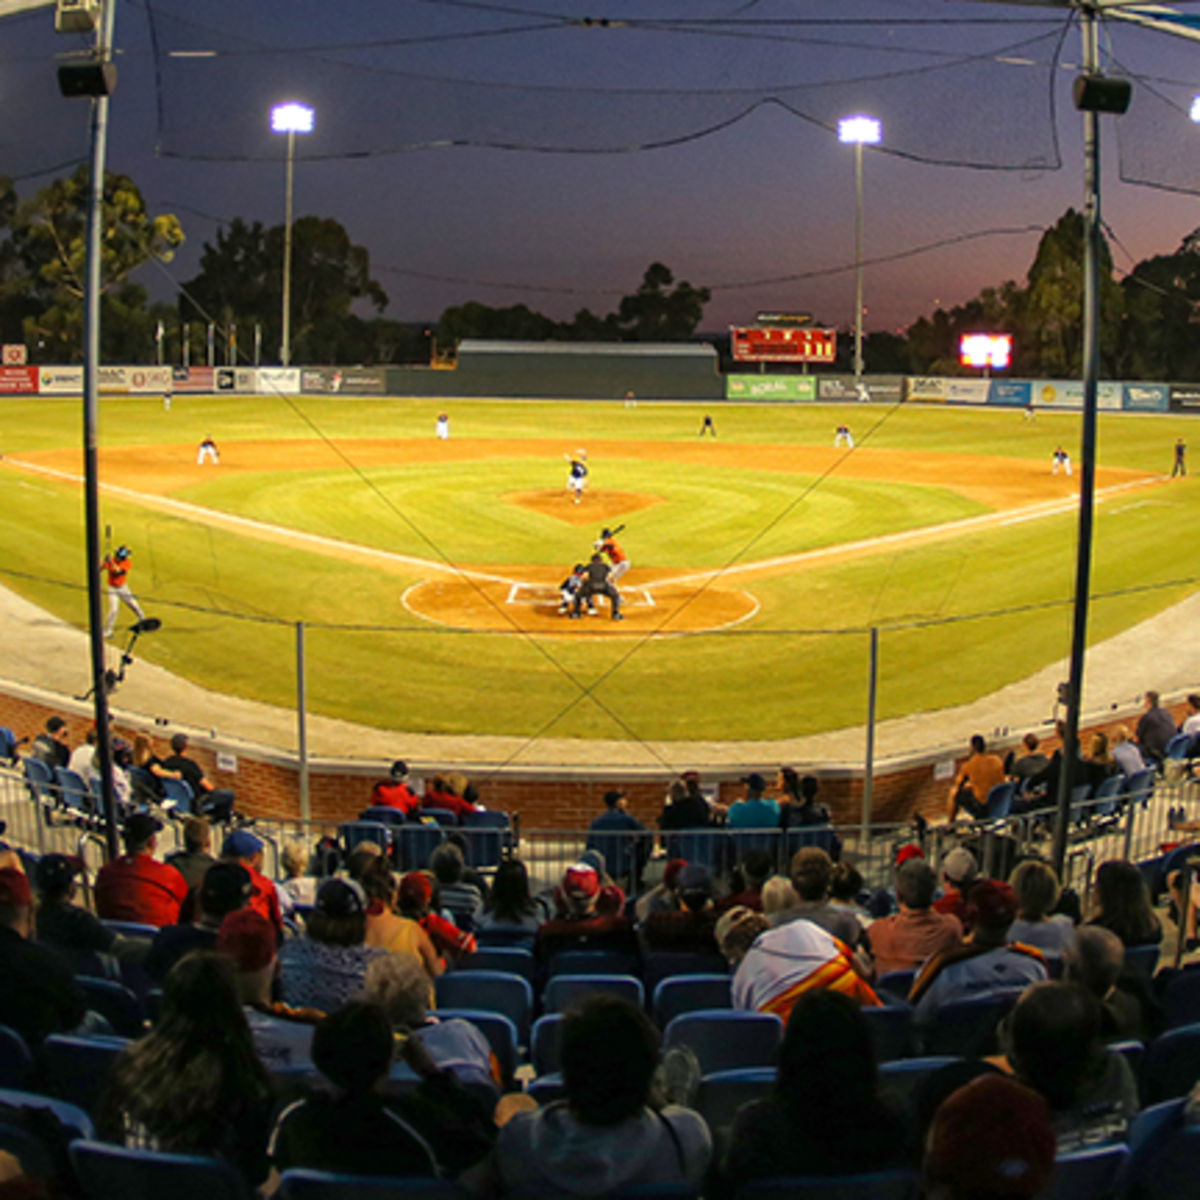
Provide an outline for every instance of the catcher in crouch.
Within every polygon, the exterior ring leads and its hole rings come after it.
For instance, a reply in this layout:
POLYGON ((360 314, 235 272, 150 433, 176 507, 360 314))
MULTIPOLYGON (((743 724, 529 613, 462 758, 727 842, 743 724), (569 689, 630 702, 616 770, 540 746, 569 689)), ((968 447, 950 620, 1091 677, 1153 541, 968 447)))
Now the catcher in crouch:
POLYGON ((596 595, 605 595, 610 599, 612 607, 612 620, 624 620, 621 610, 621 595, 610 579, 610 569, 599 553, 594 553, 586 568, 586 577, 576 593, 570 615, 571 619, 580 619, 582 605, 586 600, 591 610, 593 603, 592 598, 596 595))

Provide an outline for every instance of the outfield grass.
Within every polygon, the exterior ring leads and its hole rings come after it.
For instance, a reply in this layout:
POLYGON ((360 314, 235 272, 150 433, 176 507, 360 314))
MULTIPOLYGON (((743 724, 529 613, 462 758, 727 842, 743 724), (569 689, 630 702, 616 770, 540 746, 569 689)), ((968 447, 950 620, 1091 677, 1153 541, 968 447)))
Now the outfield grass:
MULTIPOLYGON (((436 629, 405 611, 399 597, 420 575, 404 568, 376 569, 203 526, 106 494, 103 519, 136 550, 134 588, 167 625, 138 651, 185 677, 250 698, 285 705, 293 701, 293 621, 308 623, 310 708, 333 716, 410 731, 668 739, 773 739, 859 723, 865 709, 867 626, 882 626, 880 714, 885 717, 972 700, 1067 654, 1076 521, 1070 514, 966 533, 956 539, 753 580, 760 611, 736 631, 662 641, 537 639, 436 629), (957 618, 1040 604, 1049 608, 954 622, 957 618), (387 626, 367 632, 330 625, 387 626)), ((434 462, 366 470, 370 486, 350 470, 214 476, 177 493, 191 502, 402 553, 476 564, 569 564, 592 533, 496 499, 541 484, 545 446, 629 439, 631 452, 600 463, 606 487, 661 495, 665 502, 636 512, 636 562, 652 567, 712 567, 741 556, 757 559, 973 515, 981 505, 942 487, 723 469, 700 472, 680 462, 652 462, 654 443, 694 443, 702 406, 469 402, 450 406, 454 436, 528 440, 540 453, 496 458, 485 469, 434 462)), ((1048 460, 1053 444, 1077 442, 1078 414, 1046 414, 1029 424, 1018 414, 926 408, 713 405, 721 442, 827 447, 841 418, 872 448, 1048 460)), ((102 446, 193 446, 210 432, 225 448, 240 440, 419 438, 431 443, 437 402, 176 398, 169 414, 155 401, 104 401, 102 446)), ((83 625, 81 492, 67 483, 0 470, 0 548, 11 586, 51 611, 83 625)), ((1191 479, 1103 504, 1098 513, 1093 591, 1109 592, 1200 576, 1200 553, 1189 534, 1198 500, 1191 479)), ((1174 439, 1195 428, 1186 418, 1101 416, 1100 461, 1107 466, 1166 471, 1174 439)), ((78 444, 79 403, 45 400, 0 402, 0 448, 9 456, 78 444)), ((1189 587, 1134 592, 1093 606, 1092 639, 1110 636, 1178 601, 1189 587)), ((1131 695, 1147 681, 1132 663, 1131 695)))

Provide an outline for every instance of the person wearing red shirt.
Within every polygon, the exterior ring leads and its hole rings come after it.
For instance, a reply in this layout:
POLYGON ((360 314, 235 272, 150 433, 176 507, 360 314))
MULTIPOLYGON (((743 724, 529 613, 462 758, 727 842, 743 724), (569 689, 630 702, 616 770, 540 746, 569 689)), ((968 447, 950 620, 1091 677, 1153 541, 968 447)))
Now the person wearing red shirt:
POLYGON ((245 868, 251 879, 251 895, 247 906, 272 923, 279 938, 283 933, 283 922, 276 884, 261 873, 264 848, 263 841, 247 829, 238 829, 228 834, 222 846, 222 860, 236 862, 245 868))
POLYGON ((98 873, 94 891, 97 914, 103 919, 127 921, 159 927, 176 924, 180 915, 180 909, 188 894, 188 885, 178 870, 153 858, 162 824, 150 814, 136 813, 126 821, 123 833, 126 853, 103 866, 98 873))
POLYGON ((461 795, 454 790, 454 784, 449 780, 441 776, 434 776, 428 785, 422 801, 423 808, 442 809, 455 813, 461 819, 465 813, 479 811, 482 806, 477 803, 478 792, 473 785, 465 783, 465 779, 460 780, 461 795))
POLYGON ((408 816, 420 808, 421 800, 407 785, 408 765, 402 760, 397 760, 392 764, 389 780, 376 783, 371 794, 371 805, 397 809, 408 816))

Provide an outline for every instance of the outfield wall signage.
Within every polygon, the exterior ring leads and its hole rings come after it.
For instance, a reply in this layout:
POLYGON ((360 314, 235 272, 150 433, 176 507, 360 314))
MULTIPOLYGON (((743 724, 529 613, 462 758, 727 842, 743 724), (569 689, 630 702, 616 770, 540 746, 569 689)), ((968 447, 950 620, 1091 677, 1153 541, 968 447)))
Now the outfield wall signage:
POLYGON ((1124 388, 1124 408, 1129 411, 1160 412, 1170 411, 1172 389, 1167 384, 1126 384, 1124 388))
MULTIPOLYGON (((863 377, 862 383, 867 396, 861 398, 875 401, 897 403, 904 398, 904 376, 876 376, 863 377)), ((853 375, 821 375, 817 377, 819 398, 824 401, 859 400, 853 375)))
POLYGON ((216 389, 216 368, 205 367, 177 368, 173 370, 173 382, 174 390, 179 393, 213 393, 216 389))
POLYGON ((38 390, 38 371, 36 367, 13 366, 0 367, 0 394, 36 394, 38 390))
POLYGON ((38 389, 40 393, 52 395, 81 395, 83 390, 83 366, 65 366, 63 367, 42 367, 38 369, 38 389))
POLYGON ((386 391, 386 371, 382 368, 337 367, 302 368, 300 390, 304 394, 384 395, 386 391))
MULTIPOLYGON (((1083 409, 1083 382, 1078 380, 1039 380, 1032 383, 1032 401, 1036 406, 1066 409, 1083 409)), ((1099 410, 1120 411, 1125 405, 1124 384, 1108 381, 1097 383, 1097 406, 1099 410)))
POLYGON ((907 397, 909 401, 919 401, 964 404, 988 404, 991 380, 982 378, 932 377, 913 377, 908 380, 907 397))
POLYGON ((1032 384, 1028 381, 1003 379, 1005 380, 991 380, 988 403, 995 405, 1024 408, 1030 406, 1032 395, 1032 384))
POLYGON ((1169 393, 1169 405, 1171 410, 1180 411, 1200 411, 1200 384, 1193 384, 1189 385, 1171 385, 1169 393))
POLYGON ((296 395, 300 394, 301 370, 294 368, 274 368, 268 367, 246 372, 238 371, 238 390, 248 390, 270 395, 279 394, 296 395), (251 377, 250 387, 242 388, 242 374, 251 377))
POLYGON ((817 397, 816 378, 812 376, 794 375, 734 376, 727 376, 726 398, 731 399, 790 402, 799 401, 814 401, 817 397))
POLYGON ((165 366, 143 367, 129 367, 101 366, 98 371, 100 393, 121 394, 162 394, 172 391, 173 373, 172 368, 165 366))

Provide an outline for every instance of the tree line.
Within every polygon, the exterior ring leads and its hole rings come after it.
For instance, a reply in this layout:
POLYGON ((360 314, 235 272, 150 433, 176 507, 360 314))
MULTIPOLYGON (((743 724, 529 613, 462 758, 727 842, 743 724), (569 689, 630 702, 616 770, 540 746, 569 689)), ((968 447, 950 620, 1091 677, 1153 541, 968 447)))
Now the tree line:
MULTIPOLYGON (((468 338, 575 341, 681 341, 695 338, 712 292, 677 279, 666 265, 651 263, 638 287, 602 317, 583 307, 568 321, 557 321, 522 304, 495 308, 474 300, 447 308, 433 326, 387 319, 388 294, 371 274, 369 253, 335 219, 304 216, 293 223, 291 344, 293 362, 374 364, 428 362, 435 344, 445 350, 468 338)), ((180 220, 172 214, 151 214, 133 180, 110 172, 104 184, 101 353, 105 362, 153 362, 157 353, 156 330, 163 329, 165 362, 181 362, 183 329, 188 329, 190 362, 206 362, 208 325, 218 327, 223 363, 230 330, 235 327, 242 362, 251 356, 255 326, 260 332, 263 362, 276 362, 281 332, 284 228, 235 218, 203 246, 198 274, 181 286, 177 303, 150 303, 148 289, 130 277, 148 262, 168 263, 186 238, 180 220)), ((1012 333, 1014 349, 1011 376, 1070 377, 1081 373, 1083 216, 1070 209, 1043 236, 1024 279, 986 288, 966 303, 921 317, 902 333, 870 333, 864 344, 865 367, 870 373, 957 374, 960 335, 970 332, 1012 333)), ((9 180, 0 175, 0 342, 25 342, 33 362, 76 362, 82 358, 83 291, 88 173, 85 166, 22 200, 9 180)), ((1118 283, 1106 241, 1100 250, 1101 370, 1105 378, 1200 380, 1200 233, 1197 229, 1172 253, 1143 260, 1118 283)), ((837 367, 850 369, 849 337, 841 337, 837 367)))

